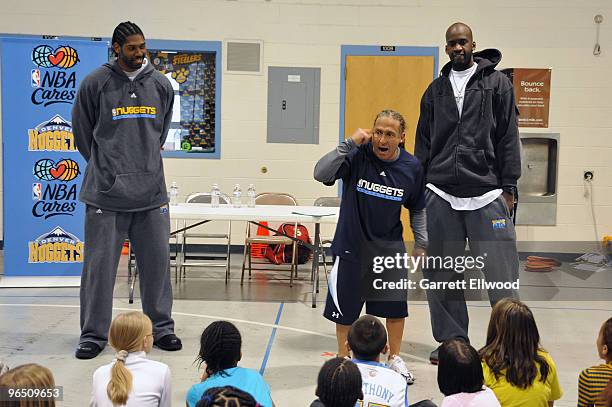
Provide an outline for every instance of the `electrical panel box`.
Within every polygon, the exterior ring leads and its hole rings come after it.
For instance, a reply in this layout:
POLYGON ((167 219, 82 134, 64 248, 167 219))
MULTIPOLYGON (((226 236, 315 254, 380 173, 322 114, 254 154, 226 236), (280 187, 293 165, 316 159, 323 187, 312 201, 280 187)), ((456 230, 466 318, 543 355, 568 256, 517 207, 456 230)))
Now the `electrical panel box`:
POLYGON ((318 144, 319 140, 320 83, 320 68, 278 67, 268 67, 268 100, 267 123, 267 143, 318 144))

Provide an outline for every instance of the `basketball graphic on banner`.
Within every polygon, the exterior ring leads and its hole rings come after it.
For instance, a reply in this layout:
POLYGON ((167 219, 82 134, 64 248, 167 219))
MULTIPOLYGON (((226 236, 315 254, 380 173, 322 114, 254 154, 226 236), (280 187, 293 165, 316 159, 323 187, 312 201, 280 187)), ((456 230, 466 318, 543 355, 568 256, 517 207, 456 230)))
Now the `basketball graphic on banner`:
POLYGON ((78 55, 76 50, 71 47, 65 46, 57 49, 56 52, 56 57, 62 56, 62 58, 59 58, 58 67, 66 69, 73 67, 78 61, 78 55))
POLYGON ((56 168, 59 169, 63 169, 61 173, 57 172, 57 179, 64 181, 69 181, 73 180, 78 176, 79 172, 79 167, 77 162, 69 159, 65 159, 57 163, 56 168))

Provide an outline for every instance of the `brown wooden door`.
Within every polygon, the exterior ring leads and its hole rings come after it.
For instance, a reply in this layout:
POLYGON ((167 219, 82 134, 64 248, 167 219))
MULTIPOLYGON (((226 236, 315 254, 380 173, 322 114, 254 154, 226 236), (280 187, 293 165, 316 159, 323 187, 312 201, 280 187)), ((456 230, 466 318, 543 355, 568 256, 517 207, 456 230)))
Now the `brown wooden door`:
MULTIPOLYGON (((421 97, 432 80, 435 60, 433 56, 364 56, 348 55, 346 59, 345 82, 345 115, 344 120, 345 138, 349 137, 358 128, 371 128, 376 114, 385 109, 392 109, 401 113, 406 120, 405 141, 406 150, 413 154, 415 139, 415 130, 419 115, 421 97)), ((408 210, 402 209, 402 222, 404 226, 404 241, 412 241, 413 237, 409 222, 408 210)))

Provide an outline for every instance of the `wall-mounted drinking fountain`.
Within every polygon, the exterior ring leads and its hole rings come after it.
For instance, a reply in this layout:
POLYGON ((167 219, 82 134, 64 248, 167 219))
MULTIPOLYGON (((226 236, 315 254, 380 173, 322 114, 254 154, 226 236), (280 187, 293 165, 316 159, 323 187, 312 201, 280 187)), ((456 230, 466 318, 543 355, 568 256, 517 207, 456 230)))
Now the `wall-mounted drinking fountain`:
POLYGON ((560 135, 556 133, 527 133, 520 136, 522 147, 522 175, 518 182, 519 198, 519 203, 517 211, 517 225, 556 225, 558 185, 558 165, 560 135))

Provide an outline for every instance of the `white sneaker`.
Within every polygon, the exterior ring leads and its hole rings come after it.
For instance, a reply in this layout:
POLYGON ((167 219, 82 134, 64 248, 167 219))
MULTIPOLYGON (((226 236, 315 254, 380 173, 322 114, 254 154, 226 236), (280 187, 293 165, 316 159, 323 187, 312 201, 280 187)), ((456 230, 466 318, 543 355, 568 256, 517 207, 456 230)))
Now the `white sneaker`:
POLYGON ((397 355, 392 355, 387 362, 387 366, 391 369, 400 374, 406 381, 408 385, 413 384, 415 380, 414 376, 408 369, 406 364, 401 357, 397 355))

